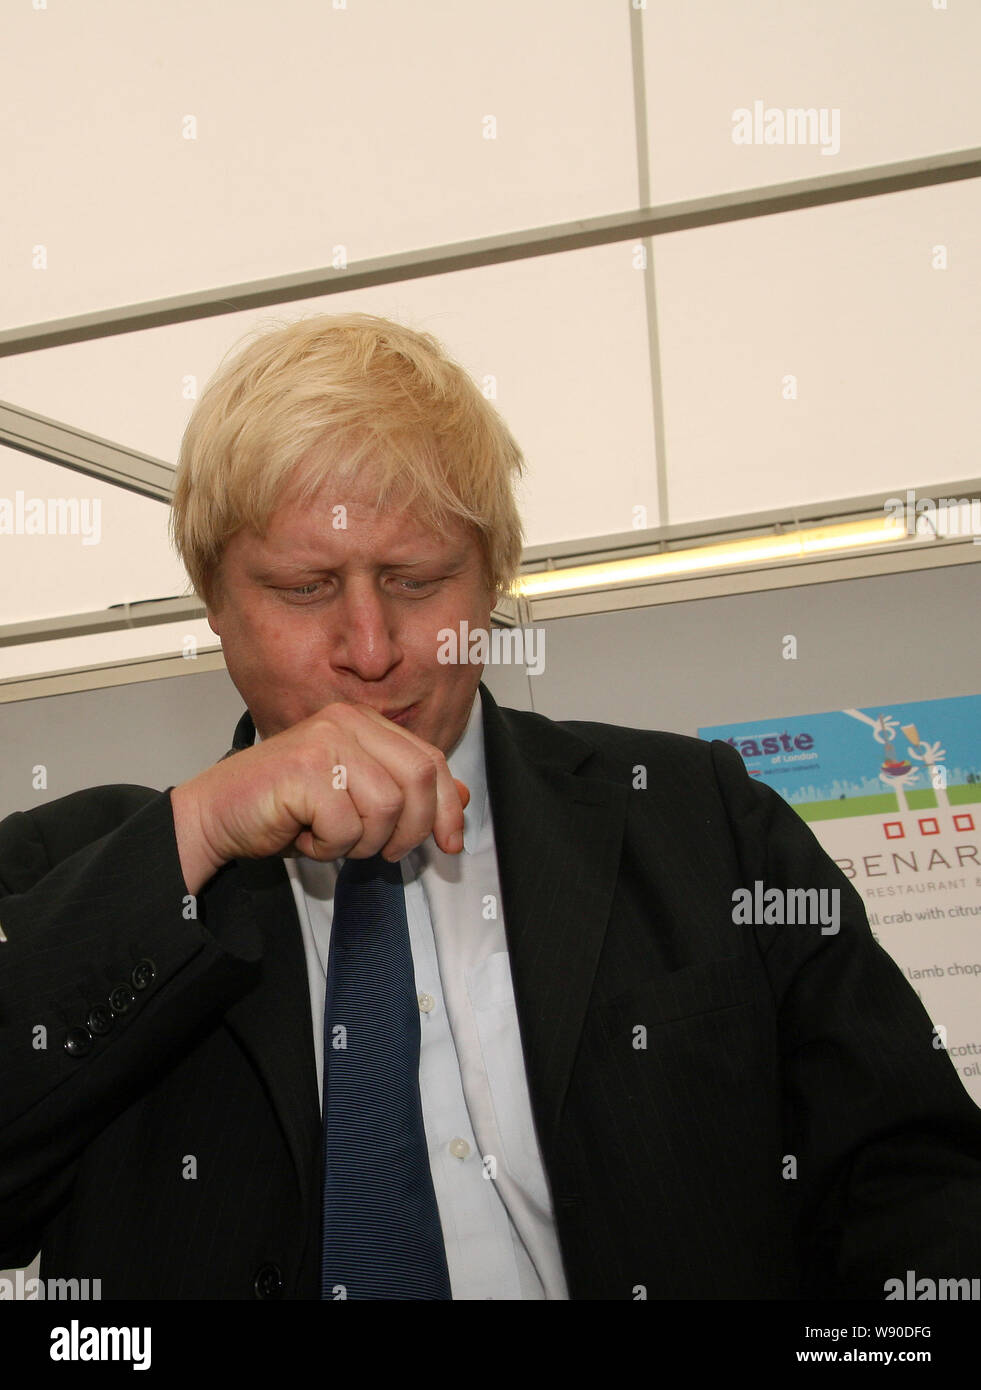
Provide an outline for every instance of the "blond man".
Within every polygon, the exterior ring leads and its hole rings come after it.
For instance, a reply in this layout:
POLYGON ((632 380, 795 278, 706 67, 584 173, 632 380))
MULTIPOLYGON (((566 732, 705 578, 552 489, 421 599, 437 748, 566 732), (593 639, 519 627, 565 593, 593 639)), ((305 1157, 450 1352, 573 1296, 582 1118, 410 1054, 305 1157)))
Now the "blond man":
POLYGON ((727 745, 601 724, 560 722, 497 707, 471 660, 445 661, 446 630, 486 631, 519 566, 522 534, 512 492, 522 455, 500 417, 434 339, 383 319, 358 314, 308 319, 259 336, 221 369, 195 409, 183 441, 173 513, 173 535, 246 707, 229 755, 175 788, 96 787, 0 825, 5 1094, 0 1158, 0 1262, 24 1263, 41 1247, 43 1275, 101 1277, 104 1297, 582 1299, 873 1297, 896 1275, 970 1276, 981 1262, 980 1120, 916 997, 870 935, 860 899, 792 810, 749 776, 727 745), (738 919, 732 902, 761 884, 840 900, 835 931, 738 919), (369 996, 383 973, 414 1038, 385 1046, 388 998, 369 996), (363 917, 352 906, 359 872, 377 886, 385 910, 363 917), (32 1053, 30 1029, 41 1023, 55 1045, 32 1053), (341 954, 364 992, 351 1005, 341 954))

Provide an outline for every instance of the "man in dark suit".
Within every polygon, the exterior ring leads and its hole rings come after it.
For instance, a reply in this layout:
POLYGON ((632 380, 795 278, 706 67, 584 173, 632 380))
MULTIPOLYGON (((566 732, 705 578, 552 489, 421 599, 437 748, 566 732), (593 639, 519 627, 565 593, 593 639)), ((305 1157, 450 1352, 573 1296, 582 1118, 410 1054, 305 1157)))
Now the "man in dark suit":
POLYGON ((903 976, 871 938, 859 897, 786 804, 750 778, 726 744, 500 710, 479 681, 480 663, 441 661, 446 630, 483 631, 516 555, 507 476, 517 456, 500 422, 430 340, 364 315, 304 323, 260 341, 206 392, 186 433, 175 507, 178 540, 246 707, 229 757, 164 794, 133 787, 93 788, 0 825, 4 1090, 0 1157, 0 1263, 24 1263, 42 1248, 42 1276, 101 1280, 103 1298, 343 1298, 323 1275, 325 1131, 319 1107, 330 1065, 331 915, 340 861, 399 862, 420 1019, 418 1082, 430 1174, 453 1296, 584 1299, 882 1297, 891 1277, 969 1278, 981 1269, 981 1120, 903 976), (789 923, 738 914, 733 903, 762 889, 835 903, 835 916, 789 923), (311 361, 329 409, 290 434, 269 424, 302 416, 311 361))

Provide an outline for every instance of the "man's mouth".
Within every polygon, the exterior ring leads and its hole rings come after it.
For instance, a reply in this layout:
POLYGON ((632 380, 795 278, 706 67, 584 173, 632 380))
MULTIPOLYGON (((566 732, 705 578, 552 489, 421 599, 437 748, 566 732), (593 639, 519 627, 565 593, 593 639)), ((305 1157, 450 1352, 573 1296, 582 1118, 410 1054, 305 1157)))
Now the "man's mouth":
POLYGON ((383 716, 391 721, 400 725, 405 725, 413 716, 418 707, 418 704, 414 704, 397 711, 381 711, 383 716))

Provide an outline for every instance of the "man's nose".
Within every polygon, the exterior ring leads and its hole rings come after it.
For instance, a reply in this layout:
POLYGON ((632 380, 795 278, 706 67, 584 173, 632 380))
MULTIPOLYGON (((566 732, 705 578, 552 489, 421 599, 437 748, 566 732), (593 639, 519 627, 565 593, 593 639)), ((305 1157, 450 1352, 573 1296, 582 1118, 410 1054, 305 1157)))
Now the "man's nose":
POLYGON ((372 582, 347 582, 338 602, 331 605, 330 619, 332 640, 331 659, 335 668, 352 672, 364 681, 380 681, 401 658, 401 651, 395 638, 394 617, 390 603, 372 582))

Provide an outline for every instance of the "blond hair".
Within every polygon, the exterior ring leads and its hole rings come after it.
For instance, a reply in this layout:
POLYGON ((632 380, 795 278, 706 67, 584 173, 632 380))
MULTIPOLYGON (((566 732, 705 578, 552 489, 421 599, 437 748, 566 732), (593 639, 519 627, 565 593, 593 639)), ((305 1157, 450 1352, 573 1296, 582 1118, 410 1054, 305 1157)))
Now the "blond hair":
POLYGON ((522 530, 512 488, 523 467, 522 453, 500 416, 464 370, 447 356, 436 338, 370 314, 352 313, 305 318, 278 328, 255 330, 262 334, 217 370, 192 412, 181 443, 171 517, 171 536, 198 595, 211 607, 224 546, 244 526, 263 536, 275 512, 286 501, 307 502, 326 480, 343 483, 362 473, 374 483, 378 509, 391 502, 412 509, 437 531, 449 515, 476 532, 488 585, 500 595, 508 592, 521 562, 522 530), (322 446, 315 461, 306 458, 314 446, 322 446))

